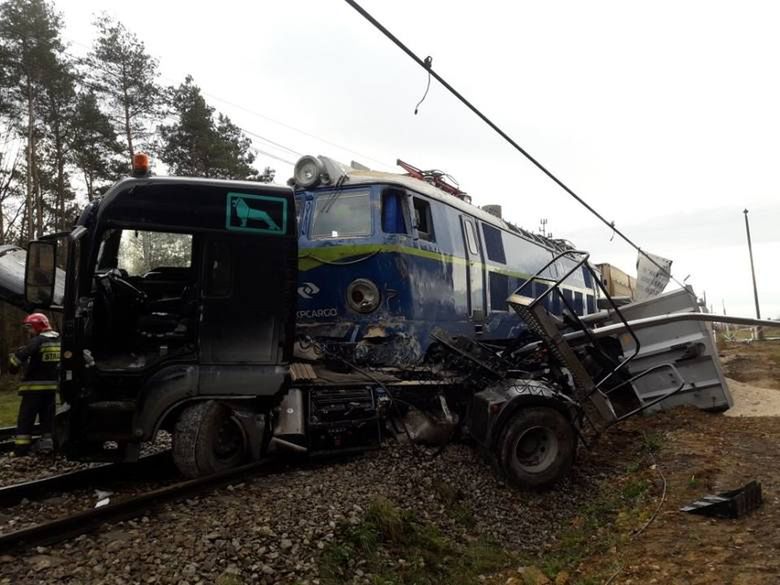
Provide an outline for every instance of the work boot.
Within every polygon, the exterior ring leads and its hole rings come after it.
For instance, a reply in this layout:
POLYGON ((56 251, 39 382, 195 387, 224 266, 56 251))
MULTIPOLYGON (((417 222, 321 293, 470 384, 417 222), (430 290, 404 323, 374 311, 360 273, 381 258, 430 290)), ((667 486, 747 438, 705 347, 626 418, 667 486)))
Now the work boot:
POLYGON ((29 455, 31 447, 32 439, 29 435, 17 435, 14 440, 14 447, 13 452, 16 457, 20 457, 29 455))

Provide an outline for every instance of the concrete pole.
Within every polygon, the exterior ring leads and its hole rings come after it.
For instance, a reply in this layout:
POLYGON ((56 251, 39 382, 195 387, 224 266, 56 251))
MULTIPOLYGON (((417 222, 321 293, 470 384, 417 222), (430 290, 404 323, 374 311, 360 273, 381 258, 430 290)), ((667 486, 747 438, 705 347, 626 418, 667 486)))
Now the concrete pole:
MULTIPOLYGON (((751 269, 756 313, 756 318, 760 320, 760 309, 757 288, 751 240, 748 216, 748 210, 744 209, 745 222, 751 269)), ((763 332, 760 327, 756 329, 756 335, 757 339, 763 339, 763 332)))

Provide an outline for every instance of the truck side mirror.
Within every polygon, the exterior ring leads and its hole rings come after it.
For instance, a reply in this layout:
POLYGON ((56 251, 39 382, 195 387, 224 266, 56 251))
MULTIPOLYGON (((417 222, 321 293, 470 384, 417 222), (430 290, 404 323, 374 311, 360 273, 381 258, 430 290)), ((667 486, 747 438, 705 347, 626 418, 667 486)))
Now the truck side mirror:
POLYGON ((44 241, 31 241, 27 251, 25 273, 25 298, 28 303, 37 307, 48 308, 54 303, 54 290, 56 275, 56 257, 57 245, 56 241, 44 241))

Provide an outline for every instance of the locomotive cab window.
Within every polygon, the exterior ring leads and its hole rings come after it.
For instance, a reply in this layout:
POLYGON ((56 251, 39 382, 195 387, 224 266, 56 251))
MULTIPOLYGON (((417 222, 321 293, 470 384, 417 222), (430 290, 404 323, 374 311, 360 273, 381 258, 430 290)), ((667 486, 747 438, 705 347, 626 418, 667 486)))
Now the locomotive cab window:
POLYGON ((435 236, 432 219, 430 204, 426 201, 414 196, 413 201, 415 225, 420 239, 431 241, 435 241, 435 236))
POLYGON ((371 206, 368 192, 340 192, 320 194, 316 199, 310 233, 310 239, 340 238, 366 236, 371 235, 371 206))
POLYGON ((382 192, 382 229, 384 233, 407 234, 404 205, 405 196, 403 192, 389 189, 382 192))

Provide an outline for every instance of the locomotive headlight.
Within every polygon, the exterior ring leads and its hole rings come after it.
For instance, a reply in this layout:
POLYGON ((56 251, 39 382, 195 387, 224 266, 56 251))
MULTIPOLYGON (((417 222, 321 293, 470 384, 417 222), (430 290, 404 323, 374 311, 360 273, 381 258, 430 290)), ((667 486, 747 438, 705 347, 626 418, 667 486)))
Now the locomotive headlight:
POLYGON ((325 171, 323 164, 317 157, 307 155, 300 158, 296 163, 294 169, 294 180, 296 185, 306 189, 317 185, 320 181, 322 176, 325 171))
POLYGON ((347 290, 347 301, 350 308, 361 313, 369 313, 377 309, 381 301, 381 296, 378 287, 371 281, 367 279, 355 279, 349 286, 347 290))

